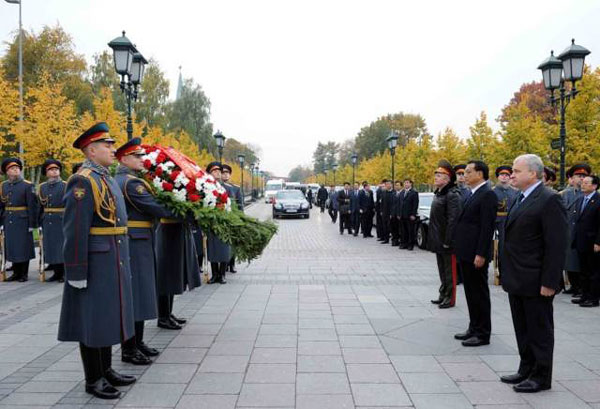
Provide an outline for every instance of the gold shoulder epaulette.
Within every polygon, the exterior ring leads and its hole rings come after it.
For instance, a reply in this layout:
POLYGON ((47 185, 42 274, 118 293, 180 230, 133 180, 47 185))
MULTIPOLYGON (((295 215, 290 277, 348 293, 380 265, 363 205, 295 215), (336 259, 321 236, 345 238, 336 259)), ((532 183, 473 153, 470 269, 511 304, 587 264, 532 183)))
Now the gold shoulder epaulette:
POLYGON ((92 170, 88 168, 80 168, 76 174, 79 175, 89 178, 92 172, 92 170))
POLYGON ((23 181, 29 184, 33 184, 31 181, 24 179, 23 180, 23 181))

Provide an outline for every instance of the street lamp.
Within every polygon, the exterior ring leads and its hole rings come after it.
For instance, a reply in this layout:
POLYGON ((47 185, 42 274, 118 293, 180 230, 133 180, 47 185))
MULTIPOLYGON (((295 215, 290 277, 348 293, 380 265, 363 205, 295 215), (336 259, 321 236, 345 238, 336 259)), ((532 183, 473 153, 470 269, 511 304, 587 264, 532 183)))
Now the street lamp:
POLYGON ((328 168, 325 164, 323 167, 324 181, 326 182, 323 184, 327 185, 328 184, 327 181, 327 176, 328 168))
POLYGON ((575 44, 573 39, 572 44, 563 51, 557 58, 552 51, 550 56, 537 67, 542 71, 544 86, 550 93, 549 99, 553 107, 559 105, 560 117, 560 131, 558 143, 557 145, 554 140, 551 147, 560 149, 560 184, 561 188, 565 188, 565 177, 566 131, 565 120, 566 108, 569 103, 579 92, 576 88, 576 82, 580 80, 583 76, 585 57, 591 52, 583 47, 575 44), (572 85, 571 90, 567 92, 564 85, 565 81, 570 81, 572 85), (554 96, 555 89, 559 89, 559 97, 554 96))
POLYGON ((241 177, 241 193, 243 199, 244 197, 244 179, 243 181, 244 173, 244 169, 245 155, 243 154, 238 154, 237 158, 240 165, 241 177))
POLYGON ((259 164, 257 163, 255 167, 256 181, 256 194, 257 200, 260 196, 260 183, 259 168, 259 164))
POLYGON ((355 180, 355 171, 356 165, 358 161, 358 155, 355 153, 353 153, 351 157, 352 165, 353 169, 352 178, 353 187, 354 186, 355 180))
POLYGON ((226 137, 222 134, 220 130, 218 130, 214 135, 216 142, 218 150, 219 158, 219 162, 222 162, 222 158, 223 150, 225 145, 225 141, 226 137))
POLYGON ((332 166, 333 174, 333 181, 334 187, 336 184, 336 171, 338 167, 338 164, 334 163, 332 166))
MULTIPOLYGON (((4 0, 8 3, 15 4, 19 4, 19 33, 18 40, 19 44, 18 55, 18 69, 19 91, 19 123, 20 129, 22 132, 22 128, 24 119, 23 91, 23 61, 22 38, 22 11, 21 0, 4 0)), ((22 160, 23 158, 23 146, 22 142, 19 142, 19 155, 22 160)))
POLYGON ((398 140, 398 136, 396 132, 392 130, 389 135, 386 139, 388 146, 390 150, 391 158, 391 167, 392 185, 394 182, 395 176, 394 163, 395 151, 397 144, 398 140))
POLYGON ((254 173, 255 163, 251 163, 250 165, 251 181, 251 198, 253 201, 254 197, 254 173))
POLYGON ((148 62, 125 35, 125 31, 123 31, 121 36, 112 40, 108 45, 113 51, 114 62, 115 70, 121 77, 120 85, 121 91, 125 94, 127 102, 127 132, 128 140, 133 139, 132 110, 132 100, 137 101, 138 89, 143 79, 144 71, 145 66, 148 62))

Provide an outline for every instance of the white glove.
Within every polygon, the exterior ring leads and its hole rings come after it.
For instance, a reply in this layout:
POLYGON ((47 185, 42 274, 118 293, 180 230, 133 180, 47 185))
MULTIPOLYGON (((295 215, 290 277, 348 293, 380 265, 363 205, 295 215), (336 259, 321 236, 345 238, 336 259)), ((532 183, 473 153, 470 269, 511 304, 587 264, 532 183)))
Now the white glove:
POLYGON ((77 289, 83 289, 87 288, 87 280, 68 280, 68 284, 73 287, 77 289))
POLYGON ((29 233, 33 232, 34 228, 29 228, 28 231, 29 233))

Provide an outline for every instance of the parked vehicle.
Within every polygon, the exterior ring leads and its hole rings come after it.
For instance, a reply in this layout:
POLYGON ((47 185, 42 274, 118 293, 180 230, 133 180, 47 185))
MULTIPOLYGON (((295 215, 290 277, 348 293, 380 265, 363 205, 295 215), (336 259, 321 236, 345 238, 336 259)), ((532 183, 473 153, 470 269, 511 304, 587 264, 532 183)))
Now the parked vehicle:
POLYGON ((309 204, 301 190, 291 189, 289 190, 280 190, 275 195, 272 206, 272 214, 274 219, 287 216, 297 216, 308 219, 310 215, 309 210, 309 204))
POLYGON ((429 193, 419 193, 419 199, 418 218, 416 239, 418 247, 422 249, 426 249, 427 243, 427 238, 429 221, 431 206, 434 197, 433 193, 427 192, 429 193))
POLYGON ((266 182, 265 191, 265 203, 271 203, 276 193, 281 190, 285 189, 285 183, 283 179, 271 179, 266 182))

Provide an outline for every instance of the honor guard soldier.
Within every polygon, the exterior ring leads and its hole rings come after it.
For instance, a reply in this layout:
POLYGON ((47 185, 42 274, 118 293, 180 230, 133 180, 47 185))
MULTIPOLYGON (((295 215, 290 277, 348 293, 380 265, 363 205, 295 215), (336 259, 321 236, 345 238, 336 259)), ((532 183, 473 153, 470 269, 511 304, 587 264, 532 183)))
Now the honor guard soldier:
MULTIPOLYGON (((231 247, 225 243, 210 230, 207 233, 207 254, 208 260, 211 264, 212 277, 209 281, 210 284, 216 283, 225 284, 226 282, 225 277, 227 266, 228 266, 232 256, 231 247)), ((222 167, 220 162, 212 162, 206 167, 206 172, 212 175, 217 181, 221 181, 221 173, 222 167)))
POLYGON ((174 296, 182 294, 186 289, 191 290, 201 285, 200 267, 199 266, 197 252, 192 231, 195 227, 195 221, 185 220, 181 218, 169 217, 161 217, 156 232, 157 285, 158 303, 158 327, 171 330, 180 330, 187 320, 173 315, 174 296))
POLYGON ((116 150, 116 156, 120 164, 117 169, 115 179, 119 185, 124 196, 128 215, 128 220, 127 224, 129 241, 130 265, 132 277, 132 287, 135 327, 135 336, 122 344, 122 361, 138 365, 147 365, 153 362, 147 357, 159 355, 159 351, 146 345, 143 340, 144 334, 144 321, 156 319, 157 315, 155 255, 154 244, 154 222, 161 218, 175 218, 172 212, 159 203, 154 196, 152 187, 143 179, 139 177, 139 172, 144 169, 142 156, 146 153, 141 146, 141 138, 134 138, 116 150))
POLYGON ((520 193, 510 186, 510 180, 512 173, 512 167, 507 165, 497 167, 495 171, 497 182, 493 189, 498 199, 498 205, 496 221, 496 230, 498 235, 499 249, 501 252, 504 235, 504 226, 509 208, 518 195, 520 193))
POLYGON ((45 281, 50 282, 55 281, 64 282, 64 276, 63 242, 64 238, 62 229, 64 208, 63 199, 67 183, 61 179, 62 163, 54 159, 47 159, 42 166, 42 171, 47 178, 47 181, 39 185, 38 189, 39 213, 39 224, 42 230, 43 259, 43 263, 49 265, 48 269, 54 271, 54 275, 45 281))
MULTIPOLYGON (((226 164, 222 164, 222 170, 221 179, 224 187, 227 191, 230 198, 234 199, 236 203, 238 209, 243 212, 244 208, 244 202, 241 191, 240 187, 229 182, 232 172, 232 168, 226 164)), ((235 257, 233 253, 231 259, 228 266, 231 273, 236 273, 235 266, 235 257)))
POLYGON ((5 281, 15 281, 24 282, 28 280, 29 260, 35 258, 33 236, 33 231, 37 226, 37 202, 33 184, 22 177, 23 164, 19 158, 7 158, 2 162, 1 167, 2 172, 7 175, 7 179, 0 186, 0 216, 2 220, 1 226, 4 230, 5 236, 5 260, 12 262, 13 274, 5 281))
POLYGON ((127 228, 127 214, 125 202, 119 186, 109 173, 108 168, 114 161, 114 140, 108 134, 109 129, 106 123, 102 122, 93 126, 76 139, 72 146, 82 150, 87 158, 77 173, 68 180, 64 199, 65 209, 63 218, 65 281, 57 340, 71 342, 79 342, 86 383, 86 392, 102 399, 117 399, 122 393, 114 387, 129 385, 136 381, 135 377, 117 373, 112 367, 112 345, 118 344, 134 336, 134 322, 127 228))
POLYGON ((465 180, 465 174, 466 164, 461 164, 454 166, 453 170, 456 176, 456 185, 458 188, 464 201, 466 201, 471 194, 471 190, 467 186, 465 180))

